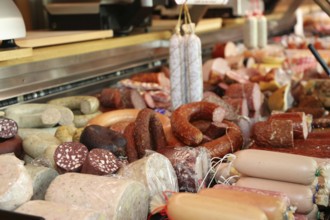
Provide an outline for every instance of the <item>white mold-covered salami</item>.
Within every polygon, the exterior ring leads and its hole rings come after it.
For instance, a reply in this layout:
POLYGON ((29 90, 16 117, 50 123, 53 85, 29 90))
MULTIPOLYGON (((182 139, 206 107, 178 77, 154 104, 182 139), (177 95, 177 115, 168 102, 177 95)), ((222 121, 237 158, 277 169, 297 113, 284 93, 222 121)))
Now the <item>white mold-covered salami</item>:
POLYGON ((199 38, 195 33, 195 26, 194 22, 189 24, 182 25, 182 27, 185 33, 184 39, 185 49, 185 69, 186 75, 185 77, 187 81, 187 91, 188 102, 194 102, 201 101, 203 97, 203 80, 202 65, 201 46, 201 42, 199 38))
POLYGON ((120 169, 118 174, 134 180, 138 181, 142 183, 147 187, 149 191, 150 201, 155 197, 163 198, 162 192, 167 191, 178 192, 178 183, 176 174, 173 168, 171 163, 168 158, 158 153, 152 153, 120 169))
POLYGON ((182 36, 180 34, 180 30, 179 30, 174 34, 173 34, 170 40, 170 49, 169 54, 170 52, 169 60, 170 74, 171 92, 171 96, 172 108, 173 110, 185 103, 186 103, 185 96, 185 80, 184 75, 185 71, 184 58, 184 45, 182 36))
POLYGON ((178 180, 179 187, 179 191, 193 192, 197 192, 211 165, 210 160, 210 156, 207 150, 203 147, 191 148, 193 147, 179 147, 175 148, 163 148, 158 151, 166 156, 171 161, 172 165, 176 172, 178 180))
POLYGON ((33 195, 31 199, 34 200, 39 200, 39 199, 43 200, 47 189, 51 182, 58 174, 54 169, 45 167, 43 166, 39 166, 31 164, 29 164, 25 166, 32 180, 33 186, 33 195))
POLYGON ((69 206, 64 204, 47 201, 39 200, 30 201, 25 203, 15 210, 15 212, 32 215, 43 217, 47 220, 106 220, 105 216, 99 213, 94 210, 86 209, 74 206, 69 206))
POLYGON ((13 210, 22 204, 28 201, 32 197, 33 191, 32 182, 30 177, 26 169, 23 164, 23 161, 20 160, 12 154, 4 154, 0 156, 0 209, 9 210, 13 210))
POLYGON ((132 180, 121 178, 98 176, 88 174, 70 173, 66 173, 55 178, 49 187, 46 193, 45 200, 56 202, 68 205, 73 205, 85 208, 93 209, 106 215, 107 219, 116 220, 143 220, 147 219, 148 209, 148 192, 144 185, 139 182, 132 180))

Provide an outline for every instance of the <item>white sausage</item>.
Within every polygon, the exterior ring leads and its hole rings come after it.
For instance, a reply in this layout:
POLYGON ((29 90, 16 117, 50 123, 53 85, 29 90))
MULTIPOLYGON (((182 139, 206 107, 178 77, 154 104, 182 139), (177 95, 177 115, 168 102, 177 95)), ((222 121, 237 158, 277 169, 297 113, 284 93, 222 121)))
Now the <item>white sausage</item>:
POLYGON ((144 185, 136 181, 123 178, 108 177, 76 173, 68 173, 57 176, 53 181, 46 192, 45 199, 47 201, 57 202, 68 205, 74 205, 83 208, 90 208, 106 215, 106 219, 119 220, 125 219, 130 220, 143 220, 147 219, 148 209, 148 193, 144 185))
POLYGON ((185 80, 184 76, 185 72, 184 59, 184 46, 183 39, 179 32, 178 32, 174 34, 173 34, 170 40, 169 62, 170 72, 171 94, 172 109, 174 110, 178 107, 185 103, 186 103, 185 96, 185 80))
POLYGON ((31 164, 29 164, 25 166, 32 180, 33 184, 33 195, 31 199, 33 200, 37 200, 39 199, 43 200, 47 189, 51 182, 58 174, 54 169, 45 167, 43 166, 38 166, 31 164))
POLYGON ((12 154, 4 154, 0 156, 0 209, 9 210, 13 210, 22 204, 28 201, 32 197, 33 191, 32 182, 30 177, 26 169, 23 164, 23 161, 21 161, 12 154))
POLYGON ((99 219, 97 220, 105 219, 105 216, 93 210, 80 208, 75 206, 70 206, 59 203, 52 202, 48 201, 38 200, 33 200, 35 201, 30 201, 24 204, 14 211, 21 213, 33 215, 42 217, 48 220, 94 220, 99 219))
POLYGON ((118 174, 126 177, 140 182, 144 184, 149 191, 149 202, 156 198, 153 197, 163 198, 163 192, 165 191, 178 192, 178 182, 176 174, 169 159, 162 155, 158 153, 153 153, 150 155, 145 157, 138 160, 124 167, 119 170, 118 174))
POLYGON ((201 101, 203 97, 203 80, 202 65, 201 46, 201 42, 198 36, 194 34, 195 28, 195 23, 189 23, 191 24, 186 24, 182 26, 185 33, 184 37, 185 53, 185 68, 186 74, 185 78, 187 81, 187 91, 188 103, 193 102, 201 101))
POLYGON ((66 97, 54 99, 49 101, 48 103, 51 104, 57 105, 64 106, 72 110, 79 110, 84 114, 90 114, 94 113, 99 110, 99 99, 93 96, 68 96, 70 97, 66 97))

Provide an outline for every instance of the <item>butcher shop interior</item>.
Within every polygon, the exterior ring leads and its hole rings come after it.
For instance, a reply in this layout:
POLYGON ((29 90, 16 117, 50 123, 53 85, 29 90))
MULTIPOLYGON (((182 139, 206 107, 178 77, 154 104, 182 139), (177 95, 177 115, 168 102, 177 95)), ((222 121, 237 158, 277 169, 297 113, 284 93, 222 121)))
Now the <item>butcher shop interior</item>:
POLYGON ((330 1, 326 0, 41 0, 1 0, 0 5, 0 220, 249 220, 330 220, 330 1))

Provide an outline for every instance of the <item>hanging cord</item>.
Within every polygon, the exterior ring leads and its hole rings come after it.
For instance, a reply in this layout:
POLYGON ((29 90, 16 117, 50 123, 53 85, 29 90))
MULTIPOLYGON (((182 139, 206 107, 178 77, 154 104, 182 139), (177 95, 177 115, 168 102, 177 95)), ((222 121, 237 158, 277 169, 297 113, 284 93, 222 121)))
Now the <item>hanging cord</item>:
POLYGON ((179 13, 178 21, 175 29, 176 33, 176 34, 180 34, 180 30, 181 22, 182 18, 180 17, 182 17, 183 5, 181 5, 179 13))

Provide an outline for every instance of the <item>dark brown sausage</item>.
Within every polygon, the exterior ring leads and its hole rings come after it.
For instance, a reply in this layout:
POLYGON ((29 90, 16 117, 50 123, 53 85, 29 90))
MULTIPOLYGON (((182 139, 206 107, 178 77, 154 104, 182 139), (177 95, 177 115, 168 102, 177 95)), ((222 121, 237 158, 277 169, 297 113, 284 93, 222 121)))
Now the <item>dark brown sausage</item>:
POLYGON ((228 121, 224 120, 223 123, 227 125, 228 127, 225 135, 222 136, 212 141, 208 142, 202 145, 205 147, 210 151, 211 157, 222 157, 229 153, 232 153, 236 151, 241 149, 243 144, 243 138, 242 133, 240 129, 235 123, 228 121))
POLYGON ((10 153, 14 153, 16 157, 21 158, 23 152, 22 145, 22 139, 17 135, 13 137, 8 139, 0 139, 0 154, 10 153))
POLYGON ((111 174, 115 172, 119 169, 119 165, 118 160, 110 151, 103 149, 94 149, 89 152, 89 153, 82 167, 82 168, 81 172, 84 173, 98 175, 104 175, 111 174))
POLYGON ((151 109, 145 108, 138 113, 135 123, 134 136, 135 143, 139 158, 142 158, 145 154, 145 150, 155 150, 166 146, 167 144, 163 128, 161 123, 157 117, 155 112, 151 109))
POLYGON ((212 121, 213 111, 220 106, 214 103, 206 102, 193 102, 181 106, 175 110, 172 114, 171 119, 171 125, 173 133, 178 139, 184 143, 189 146, 195 146, 201 143, 203 139, 203 133, 197 128, 190 123, 190 121, 197 120, 207 120, 212 121))
POLYGON ((128 125, 127 125, 124 131, 124 137, 125 137, 127 141, 126 150, 127 159, 129 163, 133 162, 137 160, 138 160, 138 154, 136 148, 135 142, 134 140, 134 136, 135 122, 132 122, 128 125))
POLYGON ((57 147, 54 153, 54 160, 56 165, 59 172, 59 173, 72 172, 80 172, 83 165, 86 159, 88 154, 88 150, 86 146, 78 142, 65 142, 63 143, 57 147))

